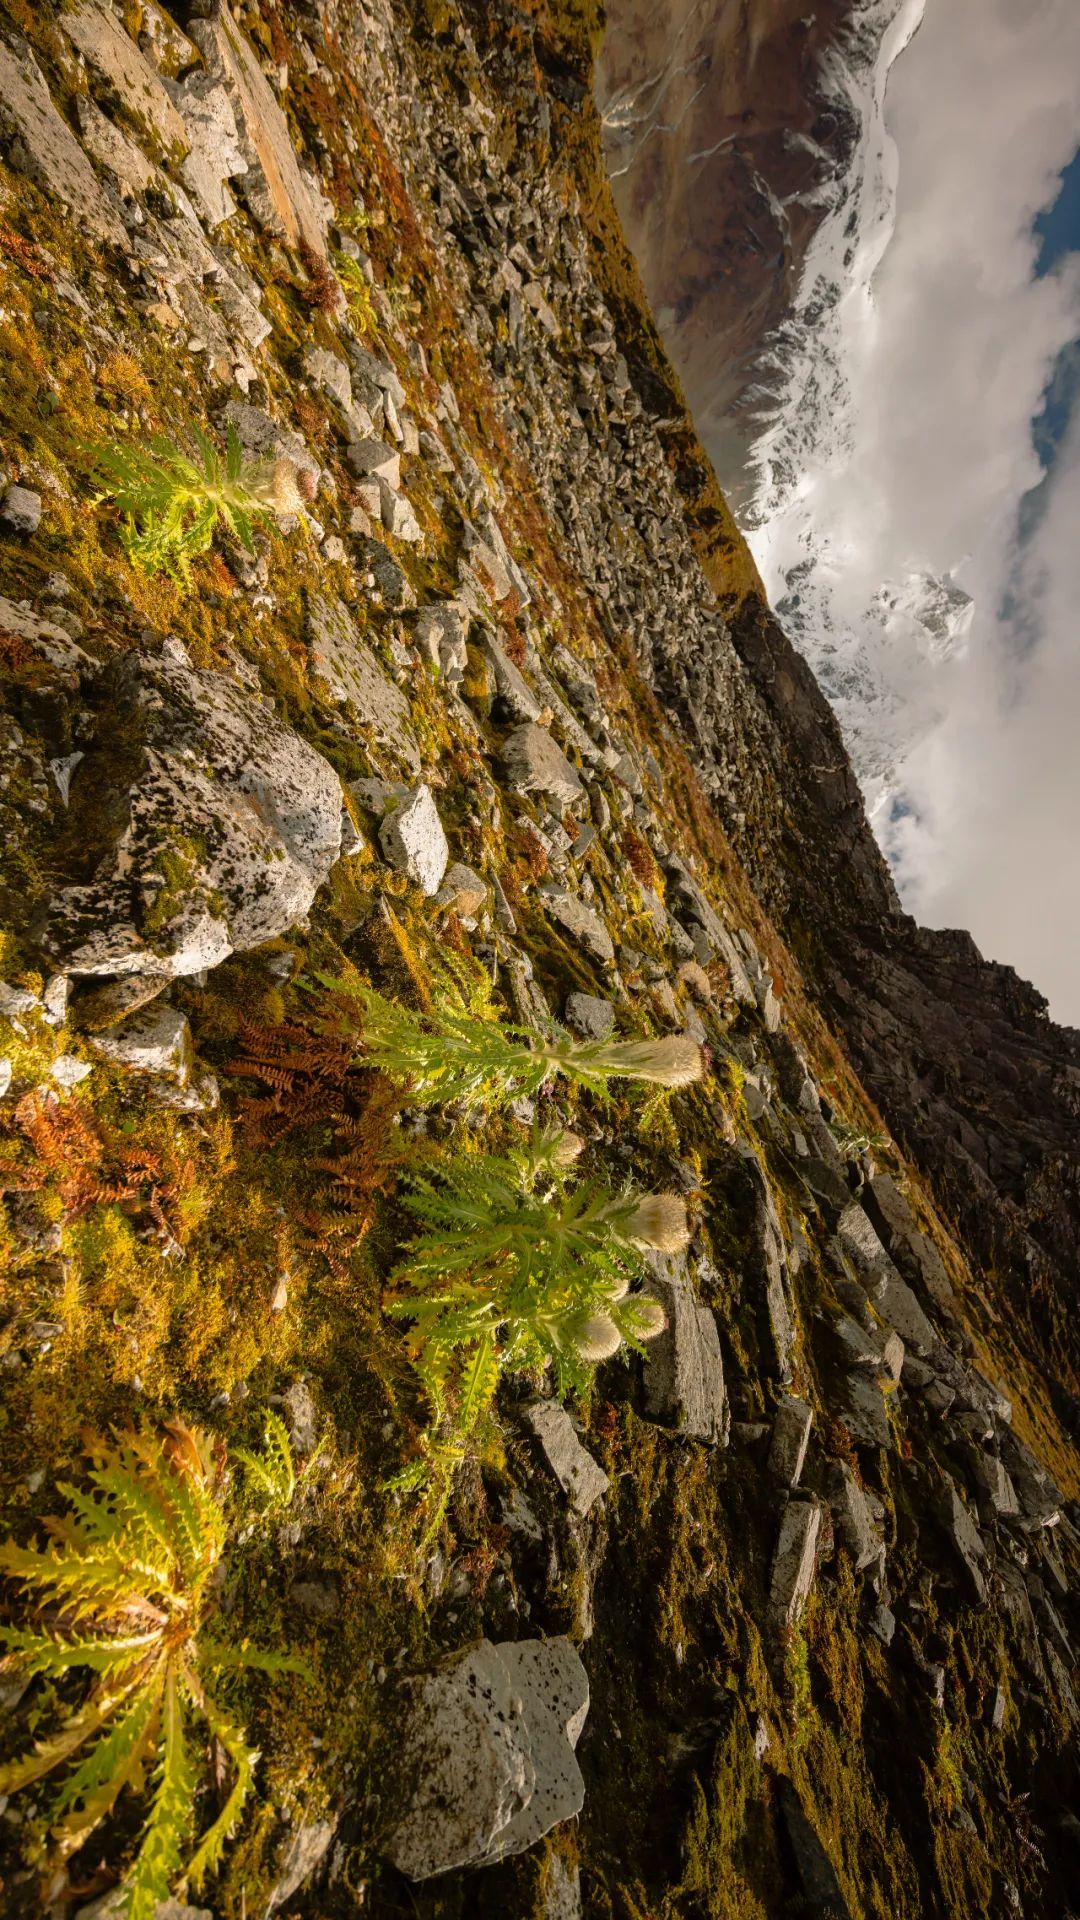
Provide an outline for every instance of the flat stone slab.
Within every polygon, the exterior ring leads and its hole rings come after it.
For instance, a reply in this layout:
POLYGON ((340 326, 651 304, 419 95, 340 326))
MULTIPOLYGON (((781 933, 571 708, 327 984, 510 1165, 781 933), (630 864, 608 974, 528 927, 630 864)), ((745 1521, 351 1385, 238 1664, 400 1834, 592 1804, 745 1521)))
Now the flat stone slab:
POLYGON ((989 1596, 984 1572, 987 1550, 974 1519, 957 1492, 955 1486, 950 1483, 941 1505, 941 1518, 957 1557, 963 1569, 970 1596, 978 1605, 984 1604, 989 1596))
POLYGON ((96 82, 104 87, 130 119, 150 129, 162 148, 175 156, 187 148, 184 121, 171 100, 161 78, 103 0, 78 0, 78 6, 65 8, 60 20, 64 32, 83 56, 96 82))
POLYGON ((579 798, 583 790, 580 776, 558 746, 547 729, 528 720, 508 736, 502 747, 501 756, 510 790, 521 794, 540 793, 548 796, 561 806, 568 806, 579 798))
POLYGON ((422 783, 396 806, 385 813, 379 832, 380 847, 388 863, 417 883, 428 896, 437 895, 448 865, 449 847, 434 799, 429 788, 422 783))
POLYGON ((161 1074, 184 1086, 188 1078, 191 1042, 187 1019, 182 1013, 171 1007, 155 1003, 130 1017, 121 1025, 90 1037, 89 1045, 104 1058, 129 1071, 161 1074))
POLYGON ((232 106, 246 169, 239 183, 243 198, 253 217, 265 230, 283 237, 295 248, 303 240, 318 258, 325 258, 325 213, 301 172, 288 124, 251 46, 226 9, 216 19, 192 18, 186 30, 204 56, 209 77, 225 86, 232 106))
POLYGON ((479 630, 481 648, 493 672, 497 692, 514 718, 524 722, 535 721, 543 709, 543 702, 528 684, 521 672, 486 628, 482 626, 479 630))
POLYGON ((857 1571, 862 1571, 880 1558, 882 1547, 873 1525, 872 1516, 863 1491, 850 1466, 845 1462, 837 1462, 834 1467, 830 1479, 830 1503, 841 1542, 851 1556, 857 1571))
POLYGON ((594 910, 576 896, 558 888, 543 887, 540 894, 545 910, 569 938, 583 948, 590 958, 605 966, 613 964, 615 956, 612 938, 604 922, 594 910))
POLYGON ((567 1411, 557 1401, 541 1401, 525 1410, 524 1418, 536 1436, 553 1473, 567 1495, 571 1509, 583 1518, 609 1487, 609 1477, 582 1444, 567 1411))
POLYGON ((102 719, 72 777, 69 807, 77 813, 84 779, 95 794, 94 818, 109 825, 91 882, 58 890, 50 902, 45 939, 65 971, 78 974, 188 975, 285 932, 303 918, 340 853, 342 800, 340 777, 324 758, 229 677, 167 657, 134 650, 109 665, 99 677, 91 701, 102 719), (115 751, 116 728, 123 728, 124 753, 115 751))
POLYGON ((408 1783, 404 1807, 382 1844, 393 1865, 416 1881, 456 1868, 481 1866, 525 1850, 557 1823, 578 1814, 584 1801, 584 1785, 574 1751, 589 1708, 588 1676, 570 1641, 560 1638, 494 1644, 485 1640, 442 1670, 414 1683, 404 1735, 401 1774, 408 1783))
POLYGON ((812 1407, 797 1397, 788 1395, 779 1404, 774 1423, 768 1459, 768 1469, 773 1478, 789 1489, 798 1485, 805 1460, 813 1417, 812 1407))
POLYGON ((822 1511, 817 1502, 806 1500, 789 1500, 783 1510, 771 1571, 768 1610, 771 1623, 776 1629, 786 1629, 796 1625, 814 1584, 822 1511))
POLYGON ((876 1379, 865 1373, 853 1372, 847 1376, 845 1384, 845 1405, 842 1411, 842 1416, 856 1446, 879 1449, 891 1447, 892 1435, 884 1394, 876 1379))
POLYGON ((901 1338, 905 1345, 918 1355, 930 1354, 937 1344, 937 1334, 911 1289, 896 1270, 886 1271, 875 1297, 875 1304, 879 1313, 901 1338))
POLYGON ((673 1423, 680 1432, 710 1444, 727 1445, 731 1421, 715 1317, 710 1309, 698 1301, 684 1256, 672 1257, 650 1252, 648 1289, 663 1307, 667 1320, 666 1330, 650 1343, 645 1372, 646 1409, 652 1417, 673 1423))
POLYGON ((100 238, 119 246, 127 245, 127 233, 99 183, 92 164, 54 104, 28 43, 21 35, 12 35, 8 41, 0 40, 0 131, 11 138, 7 158, 12 168, 34 181, 41 189, 71 209, 77 220, 100 238))
POLYGON ((348 706, 358 719, 414 775, 420 772, 421 758, 412 729, 409 702, 378 663, 341 601, 320 593, 311 594, 307 610, 307 630, 313 677, 322 683, 331 699, 348 706))
POLYGON ((605 998, 580 992, 574 992, 567 996, 564 1011, 564 1017, 567 1025, 580 1036, 593 1040, 603 1040, 608 1038, 614 1030, 616 1019, 615 1005, 605 998))

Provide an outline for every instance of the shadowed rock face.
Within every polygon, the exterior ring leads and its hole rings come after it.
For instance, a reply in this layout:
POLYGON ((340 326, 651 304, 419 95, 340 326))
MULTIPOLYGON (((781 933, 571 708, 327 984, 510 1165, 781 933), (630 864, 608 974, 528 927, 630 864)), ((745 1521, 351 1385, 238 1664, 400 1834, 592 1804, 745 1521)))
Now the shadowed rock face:
POLYGON ((790 305, 803 259, 825 213, 822 190, 843 170, 858 134, 857 124, 821 88, 821 63, 859 9, 854 0, 826 0, 810 9, 802 0, 610 0, 596 83, 614 195, 664 339, 690 399, 699 430, 726 485, 740 467, 747 437, 742 421, 752 388, 767 374, 758 349, 790 305))

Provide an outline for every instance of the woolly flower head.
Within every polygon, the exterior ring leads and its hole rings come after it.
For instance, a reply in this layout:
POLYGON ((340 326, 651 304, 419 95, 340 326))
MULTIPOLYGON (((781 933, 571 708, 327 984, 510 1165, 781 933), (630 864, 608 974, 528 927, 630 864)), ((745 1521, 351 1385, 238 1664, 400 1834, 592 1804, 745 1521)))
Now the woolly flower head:
POLYGON ((640 1341, 651 1341, 666 1330, 667 1320, 664 1310, 658 1301, 649 1297, 644 1297, 634 1302, 636 1312, 633 1332, 640 1341))
POLYGON ((249 483, 251 492, 263 506, 280 515, 299 514, 314 498, 314 477, 308 470, 300 470, 293 461, 284 456, 261 465, 249 483))
POLYGON ((567 1169, 575 1163, 584 1149, 585 1143, 581 1136, 569 1130, 563 1130, 551 1141, 549 1149, 550 1163, 554 1168, 561 1170, 567 1169))
POLYGON ((581 1359, 591 1362, 599 1362, 612 1356, 620 1346, 622 1337, 613 1319, 605 1313, 598 1313, 591 1316, 585 1321, 577 1335, 575 1344, 581 1359))
POLYGON ((664 1193, 641 1196, 624 1229, 626 1238, 639 1247, 652 1249, 665 1254, 676 1254, 688 1245, 690 1234, 685 1203, 674 1194, 664 1193))
POLYGON ((604 1066, 613 1076, 622 1074, 671 1088, 677 1088, 693 1083, 702 1077, 705 1063, 701 1048, 689 1034, 679 1034, 653 1040, 643 1040, 614 1043, 604 1050, 604 1066))

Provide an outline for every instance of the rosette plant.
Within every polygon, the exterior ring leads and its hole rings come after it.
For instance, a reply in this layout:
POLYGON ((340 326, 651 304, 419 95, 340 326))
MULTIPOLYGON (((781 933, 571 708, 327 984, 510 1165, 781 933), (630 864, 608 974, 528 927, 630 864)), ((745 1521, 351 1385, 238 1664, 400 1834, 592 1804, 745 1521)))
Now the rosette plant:
MULTIPOLYGON (((20 1584, 33 1609, 26 1624, 0 1627, 3 1668, 47 1681, 67 1699, 72 1678, 86 1676, 86 1690, 56 1730, 39 1737, 30 1751, 0 1766, 0 1793, 13 1794, 62 1773, 49 1813, 52 1870, 84 1844, 128 1792, 147 1809, 121 1896, 128 1920, 153 1920, 158 1903, 185 1886, 197 1889, 218 1864, 250 1790, 257 1758, 243 1726, 221 1699, 219 1685, 230 1673, 248 1668, 274 1674, 303 1671, 303 1662, 232 1638, 215 1619, 214 1580, 226 1543, 226 1524, 208 1436, 174 1421, 159 1430, 131 1430, 112 1442, 90 1439, 88 1485, 61 1484, 68 1511, 46 1521, 47 1546, 0 1546, 0 1571, 20 1584), (210 1740, 217 1742, 232 1777, 223 1805, 188 1856, 210 1740)), ((281 1471, 281 1435, 277 1435, 272 1472, 281 1471)))

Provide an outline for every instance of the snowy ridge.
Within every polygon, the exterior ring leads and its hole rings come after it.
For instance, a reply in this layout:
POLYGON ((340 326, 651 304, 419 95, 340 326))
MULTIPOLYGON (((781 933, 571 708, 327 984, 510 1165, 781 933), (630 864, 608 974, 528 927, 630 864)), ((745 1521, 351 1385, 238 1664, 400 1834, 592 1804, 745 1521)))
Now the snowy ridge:
POLYGON ((850 163, 825 190, 832 201, 808 251, 792 312, 767 344, 763 357, 768 382, 755 397, 760 427, 748 457, 753 481, 742 519, 772 601, 838 713, 879 836, 886 829, 904 755, 938 718, 934 667, 961 653, 971 624, 973 603, 953 582, 917 571, 883 584, 864 575, 854 528, 845 526, 842 483, 857 447, 864 372, 875 327, 873 278, 893 235, 899 155, 884 123, 888 73, 922 22, 926 0, 865 0, 845 36, 824 62, 821 89, 834 109, 853 124, 850 163))

